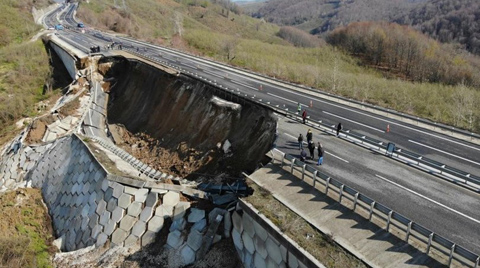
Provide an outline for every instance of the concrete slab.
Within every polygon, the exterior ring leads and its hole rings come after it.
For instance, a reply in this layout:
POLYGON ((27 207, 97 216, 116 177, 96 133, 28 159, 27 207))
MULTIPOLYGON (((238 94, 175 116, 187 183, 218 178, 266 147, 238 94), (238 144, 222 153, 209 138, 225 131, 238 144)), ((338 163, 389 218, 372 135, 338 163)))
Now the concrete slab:
POLYGON ((126 231, 127 232, 129 232, 137 221, 137 219, 136 218, 129 215, 124 216, 120 222, 120 228, 126 231))
POLYGON ((157 232, 161 230, 163 227, 164 223, 164 219, 163 217, 155 216, 148 222, 148 230, 153 232, 157 232))
POLYGON ((181 233, 177 230, 174 231, 169 233, 167 240, 167 245, 175 249, 178 249, 183 242, 183 239, 181 233))
POLYGON ((128 207, 127 214, 134 217, 138 217, 142 211, 142 209, 143 203, 135 201, 128 207))
POLYGON ((205 210, 195 209, 197 208, 193 208, 190 210, 190 214, 188 216, 188 222, 191 223, 195 223, 199 221, 204 218, 205 218, 205 210))
POLYGON ((179 193, 171 191, 168 192, 168 193, 163 196, 163 200, 162 200, 164 205, 169 206, 175 207, 180 201, 180 198, 179 193))

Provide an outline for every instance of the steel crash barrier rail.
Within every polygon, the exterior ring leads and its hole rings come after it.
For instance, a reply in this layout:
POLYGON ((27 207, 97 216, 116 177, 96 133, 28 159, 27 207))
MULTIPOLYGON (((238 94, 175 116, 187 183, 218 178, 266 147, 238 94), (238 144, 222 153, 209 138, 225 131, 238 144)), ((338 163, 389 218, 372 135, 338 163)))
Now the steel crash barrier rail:
POLYGON ((325 188, 325 192, 326 196, 330 190, 339 195, 337 202, 341 204, 343 199, 347 199, 353 203, 352 211, 356 212, 356 208, 362 208, 368 215, 368 219, 371 223, 373 215, 379 219, 384 221, 386 225, 384 229, 389 232, 392 226, 404 232, 405 235, 404 240, 408 243, 410 237, 413 237, 425 244, 426 248, 425 253, 429 254, 432 248, 448 257, 448 266, 452 265, 452 260, 456 260, 462 264, 470 267, 479 268, 480 256, 426 228, 395 211, 350 187, 308 165, 296 158, 277 149, 270 150, 272 157, 272 164, 276 164, 284 168, 288 165, 288 170, 292 175, 295 171, 301 173, 301 180, 305 182, 305 177, 308 176, 312 179, 314 188, 316 188, 316 183, 322 184, 325 188))
MULTIPOLYGON (((418 154, 400 148, 396 148, 388 155, 392 158, 414 165, 421 169, 428 169, 428 171, 437 175, 442 178, 461 183, 478 192, 480 191, 480 177, 460 170, 430 159, 418 154)), ((141 51, 137 51, 129 46, 124 49, 139 57, 174 69, 190 77, 201 80, 219 90, 219 93, 227 99, 235 100, 244 99, 253 101, 278 113, 295 119, 299 121, 302 120, 298 113, 292 112, 287 109, 280 108, 279 105, 273 105, 269 102, 266 102, 254 95, 250 95, 241 92, 237 89, 230 89, 221 85, 215 80, 211 80, 196 73, 189 72, 178 67, 166 61, 160 60, 153 57, 143 55, 141 51)), ((353 142, 357 144, 386 154, 388 142, 381 141, 349 130, 340 130, 340 137, 353 142)), ((308 119, 306 125, 322 131, 336 135, 336 125, 327 123, 322 121, 315 121, 308 119)))

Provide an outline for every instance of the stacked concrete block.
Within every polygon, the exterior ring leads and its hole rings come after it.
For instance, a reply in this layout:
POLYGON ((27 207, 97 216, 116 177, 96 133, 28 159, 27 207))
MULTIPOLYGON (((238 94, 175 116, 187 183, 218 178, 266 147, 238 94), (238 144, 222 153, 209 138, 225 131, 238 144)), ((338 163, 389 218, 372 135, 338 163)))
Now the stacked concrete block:
POLYGON ((233 227, 231 231, 231 235, 237 252, 245 267, 254 267, 258 268, 265 267, 290 267, 294 268, 307 266, 302 263, 292 254, 287 251, 284 245, 282 245, 270 234, 262 226, 246 213, 241 214, 236 211, 232 213, 231 220, 233 227))

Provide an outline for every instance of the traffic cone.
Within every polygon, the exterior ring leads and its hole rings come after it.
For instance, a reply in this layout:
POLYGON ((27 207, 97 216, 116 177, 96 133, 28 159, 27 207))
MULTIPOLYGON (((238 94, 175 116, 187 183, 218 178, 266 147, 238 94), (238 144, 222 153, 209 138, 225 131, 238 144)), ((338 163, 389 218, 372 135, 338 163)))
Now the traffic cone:
POLYGON ((310 108, 314 107, 313 106, 313 102, 311 100, 310 102, 310 108))
POLYGON ((386 132, 389 133, 390 129, 389 124, 387 124, 387 127, 386 132))

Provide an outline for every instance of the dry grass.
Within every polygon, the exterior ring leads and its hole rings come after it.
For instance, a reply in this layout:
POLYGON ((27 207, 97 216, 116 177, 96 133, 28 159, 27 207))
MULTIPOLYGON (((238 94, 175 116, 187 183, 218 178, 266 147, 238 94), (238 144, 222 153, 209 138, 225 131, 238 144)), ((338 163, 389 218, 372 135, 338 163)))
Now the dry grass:
POLYGON ((0 237, 0 267, 53 267, 49 257, 57 250, 51 243, 53 241, 51 221, 46 208, 42 202, 42 197, 40 191, 36 189, 21 189, 0 195, 0 228, 1 232, 0 237))
POLYGON ((298 215, 293 212, 278 201, 272 196, 270 192, 259 186, 250 180, 247 180, 247 184, 254 189, 254 194, 244 199, 250 203, 276 225, 283 232, 327 267, 366 267, 362 262, 346 251, 334 242, 331 234, 324 234, 320 232, 298 215))

